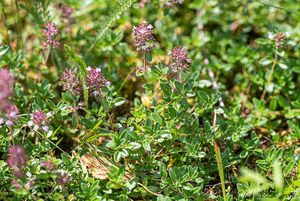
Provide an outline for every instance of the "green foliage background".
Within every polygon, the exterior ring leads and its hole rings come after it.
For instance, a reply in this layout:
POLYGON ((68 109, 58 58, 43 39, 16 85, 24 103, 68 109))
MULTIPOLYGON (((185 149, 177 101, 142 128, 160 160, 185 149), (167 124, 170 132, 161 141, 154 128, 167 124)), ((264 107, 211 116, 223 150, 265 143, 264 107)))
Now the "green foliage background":
POLYGON ((0 68, 10 68, 16 79, 13 101, 20 108, 20 118, 11 131, 5 126, 0 126, 0 200, 212 200, 300 200, 300 187, 298 170, 300 126, 300 56, 300 0, 273 1, 239 0, 229 1, 207 0, 186 0, 182 3, 167 7, 164 0, 153 0, 141 7, 140 2, 133 0, 50 1, 46 0, 0 0, 0 68), (82 96, 74 97, 68 92, 63 92, 59 80, 64 69, 76 66, 78 76, 83 76, 86 66, 100 67, 105 76, 113 84, 105 89, 105 97, 99 103, 91 100, 85 90, 82 96), (37 176, 34 185, 28 189, 15 190, 11 185, 12 174, 6 162, 8 149, 13 143, 21 144, 30 158, 26 171, 26 177, 37 176), (136 74, 136 68, 142 65, 143 57, 134 48, 131 29, 145 20, 153 26, 156 45, 151 55, 147 55, 147 60, 151 67, 145 74, 136 74), (192 61, 189 70, 180 74, 179 79, 170 78, 166 65, 169 53, 175 46, 185 46, 192 61), (50 125, 52 134, 35 132, 27 126, 31 113, 36 110, 51 111, 53 115, 50 125), (108 180, 95 179, 91 173, 83 168, 79 158, 88 152, 109 168, 108 180), (46 22, 53 22, 58 26, 61 48, 44 50, 41 45, 44 39, 41 30, 46 22), (72 179, 63 189, 56 182, 56 175, 44 171, 40 164, 50 158, 55 163, 57 168, 66 171, 72 179), (71 19, 64 19, 58 8, 60 4, 66 4, 74 9, 71 19), (277 50, 276 42, 267 36, 281 32, 287 36, 277 50), (82 101, 86 107, 75 113, 69 108, 82 101), (126 180, 126 172, 132 176, 126 180), (222 193, 221 182, 225 187, 222 193))

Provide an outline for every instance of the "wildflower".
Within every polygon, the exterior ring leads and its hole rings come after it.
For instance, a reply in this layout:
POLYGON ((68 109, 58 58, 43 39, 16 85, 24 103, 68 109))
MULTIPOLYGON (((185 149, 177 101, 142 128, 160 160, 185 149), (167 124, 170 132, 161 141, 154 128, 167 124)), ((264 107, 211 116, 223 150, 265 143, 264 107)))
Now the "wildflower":
POLYGON ((90 66, 88 67, 87 68, 87 74, 86 81, 89 88, 90 92, 91 93, 96 97, 100 95, 101 95, 101 91, 104 86, 110 86, 110 82, 106 80, 106 79, 103 75, 100 68, 91 68, 90 66))
POLYGON ((18 179, 12 179, 11 183, 13 187, 14 186, 16 189, 17 190, 18 190, 22 188, 22 186, 19 182, 18 179))
POLYGON ((43 28, 42 32, 46 38, 47 39, 46 42, 43 42, 42 46, 46 48, 50 47, 54 47, 58 48, 60 45, 60 43, 54 39, 58 32, 58 31, 54 23, 48 23, 44 26, 44 30, 43 28))
POLYGON ((29 127, 30 126, 33 126, 35 131, 36 131, 40 128, 42 128, 42 130, 47 131, 49 130, 49 127, 47 125, 48 121, 48 117, 52 114, 50 113, 45 114, 43 111, 38 111, 34 112, 31 116, 31 121, 28 122, 29 127))
POLYGON ((8 161, 7 159, 8 164, 13 171, 13 174, 18 178, 22 177, 23 176, 23 172, 22 169, 25 168, 26 164, 27 164, 28 158, 25 153, 24 149, 20 146, 19 145, 15 145, 15 146, 9 148, 8 153, 8 161))
POLYGON ((58 180, 57 178, 57 183, 63 187, 64 189, 65 184, 69 183, 71 180, 71 179, 66 173, 62 171, 62 173, 61 171, 58 180))
POLYGON ((145 6, 145 4, 150 3, 150 0, 141 0, 140 5, 141 8, 144 8, 145 6))
POLYGON ((74 106, 68 106, 68 109, 72 111, 72 112, 76 112, 77 110, 85 108, 84 107, 83 108, 84 104, 83 102, 79 102, 77 106, 76 105, 74 106))
POLYGON ((268 38, 275 41, 276 47, 277 48, 279 48, 282 44, 286 38, 289 34, 290 33, 286 33, 280 32, 276 34, 270 33, 269 32, 268 38))
POLYGON ((50 170, 54 168, 54 165, 50 159, 46 161, 41 163, 41 166, 45 167, 46 169, 50 171, 50 170))
POLYGON ((153 26, 145 21, 144 21, 137 27, 134 26, 133 28, 133 32, 134 44, 139 51, 144 52, 150 52, 154 47, 154 42, 155 40, 153 34, 153 26))
POLYGON ((72 9, 74 8, 72 8, 67 5, 62 5, 60 8, 60 9, 62 13, 62 17, 65 18, 69 18, 72 14, 74 10, 72 9))
POLYGON ((10 104, 9 99, 13 94, 14 81, 14 77, 12 75, 9 71, 10 70, 4 69, 0 69, 0 106, 0 113, 4 111, 7 106, 10 104))
MULTIPOLYGON (((12 126, 16 121, 18 117, 17 116, 17 115, 19 111, 16 105, 12 104, 8 104, 4 110, 4 111, 6 115, 6 119, 5 124, 8 126, 12 126)), ((3 123, 4 123, 4 119, 2 117, 2 123, 1 121, 0 119, 0 124, 3 123)))
POLYGON ((63 90, 67 91, 71 93, 75 96, 80 94, 80 91, 81 89, 79 80, 76 75, 74 70, 72 69, 67 69, 60 78, 63 83, 63 90))
POLYGON ((186 70, 191 62, 191 59, 187 58, 187 50, 183 47, 178 46, 180 47, 175 47, 169 55, 171 55, 171 60, 169 64, 169 68, 174 72, 186 70))
POLYGON ((281 33, 277 33, 274 38, 277 48, 278 47, 282 44, 286 36, 285 33, 279 32, 281 33))

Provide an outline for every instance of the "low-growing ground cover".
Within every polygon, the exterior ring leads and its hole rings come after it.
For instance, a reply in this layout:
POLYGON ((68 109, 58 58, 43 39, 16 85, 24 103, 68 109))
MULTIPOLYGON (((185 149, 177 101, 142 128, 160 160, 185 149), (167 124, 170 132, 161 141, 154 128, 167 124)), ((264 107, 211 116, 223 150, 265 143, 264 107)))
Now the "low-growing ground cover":
POLYGON ((1 0, 0 5, 0 156, 0 200, 157 200, 161 201, 178 200, 300 200, 300 173, 298 169, 300 126, 300 47, 300 4, 299 0, 273 1, 240 0, 232 1, 204 0, 67 0, 63 1, 37 0, 1 0))

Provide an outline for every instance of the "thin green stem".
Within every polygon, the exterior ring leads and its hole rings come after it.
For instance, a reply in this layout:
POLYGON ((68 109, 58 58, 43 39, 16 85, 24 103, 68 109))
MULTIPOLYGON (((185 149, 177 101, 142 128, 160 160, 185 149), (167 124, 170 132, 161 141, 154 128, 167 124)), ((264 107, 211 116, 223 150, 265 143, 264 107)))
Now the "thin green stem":
POLYGON ((213 123, 213 131, 212 129, 214 136, 214 141, 213 139, 214 146, 216 157, 217 164, 219 175, 221 181, 221 185, 223 196, 224 201, 227 201, 226 195, 225 180, 224 174, 224 170, 222 162, 221 152, 218 144, 217 143, 215 134, 216 130, 216 126, 217 116, 216 112, 214 112, 213 123))
POLYGON ((273 63, 271 69, 271 71, 267 79, 265 87, 262 95, 261 96, 261 100, 264 99, 267 91, 266 88, 267 87, 271 84, 275 67, 278 61, 278 53, 277 55, 278 50, 278 46, 276 43, 275 53, 273 63))
POLYGON ((127 75, 125 79, 122 83, 118 90, 118 93, 120 93, 125 84, 129 79, 131 74, 133 73, 136 68, 134 66, 129 73, 127 75))
POLYGON ((43 134, 37 131, 36 132, 41 138, 46 140, 51 144, 61 151, 62 152, 66 154, 67 156, 71 158, 71 156, 66 152, 58 146, 53 142, 47 138, 46 139, 44 135, 43 137, 43 134))

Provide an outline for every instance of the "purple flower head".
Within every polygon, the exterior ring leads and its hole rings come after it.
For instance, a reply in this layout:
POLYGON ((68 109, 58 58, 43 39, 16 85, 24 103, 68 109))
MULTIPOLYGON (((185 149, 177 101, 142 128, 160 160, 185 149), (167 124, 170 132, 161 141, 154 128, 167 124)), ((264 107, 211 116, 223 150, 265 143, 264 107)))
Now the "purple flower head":
POLYGON ((65 172, 61 172, 58 179, 57 178, 57 183, 63 187, 66 186, 64 185, 68 183, 72 180, 71 179, 65 172))
POLYGON ((15 145, 15 146, 9 148, 8 153, 8 158, 7 160, 8 164, 13 171, 13 174, 18 178, 22 177, 23 176, 23 172, 22 169, 27 166, 26 165, 28 160, 28 158, 25 153, 24 149, 20 146, 19 145, 15 145))
POLYGON ((187 58, 187 50, 183 47, 178 46, 180 47, 175 47, 170 54, 171 56, 171 60, 169 64, 169 68, 170 68, 172 72, 176 72, 186 70, 191 62, 191 59, 187 58))
POLYGON ((43 42, 42 45, 44 48, 52 47, 56 47, 56 48, 60 47, 60 43, 59 42, 55 40, 55 37, 58 33, 58 31, 54 23, 50 23, 50 22, 45 25, 43 30, 42 31, 42 32, 46 38, 47 39, 46 42, 43 42))
POLYGON ((74 10, 70 6, 66 5, 62 5, 61 10, 63 19, 64 18, 69 18, 72 14, 74 10))
POLYGON ((110 85, 110 82, 107 81, 105 77, 104 77, 100 68, 94 68, 88 67, 87 70, 87 74, 86 81, 89 88, 90 93, 91 93, 96 97, 100 95, 101 95, 102 90, 104 86, 106 86, 110 85))
POLYGON ((47 118, 46 114, 42 111, 36 111, 38 112, 34 112, 32 115, 32 120, 35 125, 42 125, 46 119, 47 118))
POLYGON ((53 163, 50 159, 46 161, 41 163, 41 166, 45 167, 48 171, 52 170, 54 168, 54 164, 53 163))
POLYGON ((150 0, 141 0, 140 5, 141 8, 144 8, 145 6, 145 4, 150 3, 150 0))
POLYGON ((36 132, 39 128, 41 128, 45 131, 48 131, 49 127, 47 126, 48 122, 48 118, 50 113, 45 114, 43 111, 36 111, 31 114, 31 121, 28 122, 29 127, 30 126, 34 126, 33 127, 36 132))
MULTIPOLYGON (((4 110, 4 111, 6 115, 6 125, 8 126, 12 126, 16 121, 18 117, 17 115, 19 112, 19 111, 16 105, 12 104, 8 104, 4 110)), ((4 123, 4 122, 5 121, 1 122, 4 123)))
POLYGON ((14 189, 15 187, 17 191, 18 190, 22 188, 22 185, 19 183, 18 179, 12 179, 11 183, 12 185, 13 187, 14 185, 14 189))
POLYGON ((133 32, 134 44, 139 51, 144 52, 149 52, 153 49, 155 45, 154 44, 155 40, 153 34, 153 26, 145 21, 140 24, 140 25, 136 27, 134 25, 133 30, 133 32))
POLYGON ((9 71, 10 70, 4 69, 0 69, 0 106, 0 113, 4 111, 9 104, 10 104, 9 99, 13 94, 14 81, 14 77, 13 76, 9 71))
POLYGON ((67 91, 71 93, 75 96, 80 94, 81 89, 79 80, 76 75, 74 70, 72 69, 67 69, 60 78, 63 83, 63 90, 67 91))
POLYGON ((277 47, 280 47, 285 39, 286 38, 286 34, 282 32, 278 32, 280 33, 277 33, 274 37, 275 42, 277 47))

